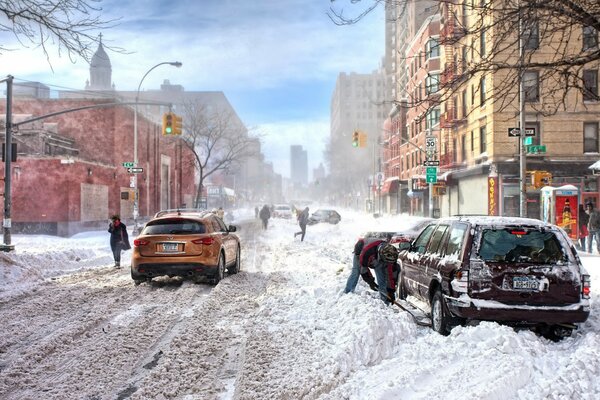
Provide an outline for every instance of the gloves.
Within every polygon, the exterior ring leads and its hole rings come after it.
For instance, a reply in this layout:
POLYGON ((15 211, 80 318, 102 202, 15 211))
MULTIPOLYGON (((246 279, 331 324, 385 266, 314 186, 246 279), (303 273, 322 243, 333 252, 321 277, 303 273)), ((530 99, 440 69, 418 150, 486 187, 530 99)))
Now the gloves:
POLYGON ((379 289, 377 284, 375 283, 371 283, 370 286, 371 290, 376 291, 380 290, 379 289))

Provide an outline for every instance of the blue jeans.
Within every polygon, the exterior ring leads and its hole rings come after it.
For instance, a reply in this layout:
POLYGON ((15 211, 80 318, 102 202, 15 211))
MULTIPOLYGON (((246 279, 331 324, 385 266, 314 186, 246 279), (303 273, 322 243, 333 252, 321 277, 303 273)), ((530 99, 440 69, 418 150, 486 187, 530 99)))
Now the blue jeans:
POLYGON ((353 292, 358 282, 360 272, 359 255, 354 254, 353 259, 351 273, 348 278, 344 292, 345 293, 353 292))
POLYGON ((590 230, 587 242, 587 251, 592 254, 592 247, 593 241, 595 238, 596 242, 596 247, 599 254, 600 252, 600 230, 596 230, 594 231, 590 230))
POLYGON ((379 290, 380 297, 386 304, 390 304, 390 300, 388 299, 387 286, 388 288, 387 275, 387 268, 386 264, 381 262, 377 262, 374 269, 378 287, 378 292, 379 290))

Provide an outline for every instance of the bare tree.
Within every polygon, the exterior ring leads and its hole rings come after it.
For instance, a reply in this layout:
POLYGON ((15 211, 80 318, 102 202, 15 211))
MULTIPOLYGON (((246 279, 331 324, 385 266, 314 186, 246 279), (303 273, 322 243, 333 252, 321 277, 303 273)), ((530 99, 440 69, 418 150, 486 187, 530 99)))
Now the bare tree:
MULTIPOLYGON (((470 77, 481 77, 482 82, 488 81, 487 77, 493 78, 493 96, 485 100, 494 103, 497 111, 513 108, 518 98, 518 84, 528 70, 536 73, 537 87, 544 89, 544 101, 529 103, 530 108, 544 115, 550 115, 562 110, 572 109, 576 105, 568 101, 568 96, 575 91, 583 92, 584 98, 598 100, 597 80, 592 83, 583 71, 593 69, 598 70, 600 63, 600 49, 598 45, 600 28, 600 2, 596 0, 440 0, 438 9, 442 16, 442 30, 439 40, 447 59, 441 77, 441 89, 433 96, 415 98, 411 93, 407 95, 407 107, 424 106, 429 109, 450 101, 466 89, 464 84, 470 77), (519 25, 521 29, 522 46, 519 45, 519 25)), ((350 5, 332 5, 328 16, 337 24, 344 25, 357 23, 380 4, 397 7, 401 18, 410 3, 420 0, 349 0, 350 5), (348 7, 353 9, 354 13, 347 14, 348 7)), ((526 96, 535 96, 533 87, 527 89, 526 96)), ((387 99, 391 103, 398 103, 398 99, 387 99)))
POLYGON ((195 207, 199 207, 204 181, 209 177, 219 171, 227 172, 239 169, 241 163, 250 156, 256 155, 256 148, 254 138, 250 137, 246 128, 231 111, 215 110, 201 102, 192 100, 183 104, 184 126, 183 140, 186 146, 193 152, 197 169, 199 174, 197 191, 194 203, 195 207))
MULTIPOLYGON (((111 28, 117 20, 103 20, 100 15, 103 9, 99 6, 102 0, 0 0, 0 32, 12 33, 19 43, 25 47, 41 47, 50 63, 49 46, 56 46, 59 57, 64 51, 73 62, 76 55, 80 56, 89 61, 96 47, 98 31, 111 28)), ((0 54, 12 50, 5 44, 0 43, 0 54)))

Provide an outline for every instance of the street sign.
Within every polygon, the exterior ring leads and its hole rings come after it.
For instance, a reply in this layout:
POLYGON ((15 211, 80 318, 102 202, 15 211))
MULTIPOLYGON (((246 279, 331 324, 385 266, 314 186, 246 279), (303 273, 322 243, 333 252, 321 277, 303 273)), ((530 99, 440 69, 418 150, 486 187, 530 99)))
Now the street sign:
POLYGON ((122 166, 126 168, 130 168, 134 167, 134 163, 132 162, 124 162, 123 161, 122 166))
POLYGON ((426 167, 426 182, 429 183, 436 183, 437 181, 437 167, 433 166, 434 167, 426 167))
POLYGON ((129 168, 127 169, 128 173, 136 174, 141 173, 143 173, 143 168, 141 167, 137 167, 135 168, 129 168))
POLYGON ((526 145, 533 145, 533 137, 526 137, 523 142, 525 146, 526 145))
POLYGON ((437 137, 435 136, 427 136, 425 139, 425 148, 426 152, 435 152, 436 148, 437 141, 437 137))
POLYGON ((531 146, 527 146, 526 149, 528 153, 546 153, 546 146, 544 145, 529 145, 531 146))
POLYGON ((426 182, 429 183, 437 183, 437 176, 435 175, 426 175, 426 182))
POLYGON ((440 162, 439 160, 426 160, 423 162, 423 166, 430 167, 434 167, 439 166, 440 162))
MULTIPOLYGON (((508 128, 508 136, 511 137, 519 137, 520 135, 520 129, 518 128, 508 128)), ((535 128, 526 128, 525 131, 525 136, 535 136, 535 128)))

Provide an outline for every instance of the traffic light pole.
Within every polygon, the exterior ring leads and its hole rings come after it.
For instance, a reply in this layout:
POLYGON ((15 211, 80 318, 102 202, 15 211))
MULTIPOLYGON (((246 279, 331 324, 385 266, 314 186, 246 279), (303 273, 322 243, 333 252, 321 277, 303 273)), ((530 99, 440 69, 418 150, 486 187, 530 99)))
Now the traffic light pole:
POLYGON ((519 138, 519 149, 520 161, 519 165, 520 199, 520 206, 519 217, 527 217, 527 204, 526 181, 526 161, 525 140, 526 136, 525 127, 525 99, 524 76, 524 61, 523 24, 521 12, 519 9, 519 25, 518 27, 519 39, 518 43, 519 47, 519 55, 520 59, 519 64, 519 127, 520 131, 519 138))

